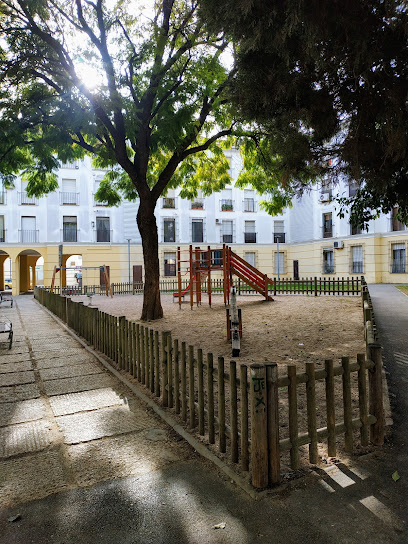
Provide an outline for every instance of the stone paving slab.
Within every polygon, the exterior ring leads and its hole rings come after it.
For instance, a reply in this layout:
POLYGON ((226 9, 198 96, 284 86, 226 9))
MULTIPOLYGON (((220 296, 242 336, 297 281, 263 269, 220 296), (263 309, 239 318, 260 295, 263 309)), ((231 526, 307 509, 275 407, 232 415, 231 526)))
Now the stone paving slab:
POLYGON ((27 371, 0 374, 0 387, 15 385, 26 384, 35 382, 34 372, 31 370, 27 371))
POLYGON ((101 369, 100 365, 93 363, 85 363, 83 364, 75 365, 60 366, 56 368, 49 368, 40 370, 40 375, 42 380, 48 380, 88 375, 101 373, 101 369))
POLYGON ((52 442, 52 438, 50 425, 45 419, 31 422, 8 426, 0 429, 0 458, 5 458, 25 453, 40 451, 49 446, 52 442))
POLYGON ((10 458, 0 462, 0 503, 3 508, 31 500, 41 498, 60 491, 67 488, 63 471, 63 463, 58 452, 49 451, 37 453, 19 458, 10 458))
POLYGON ((55 416, 59 416, 77 413, 77 412, 95 410, 99 408, 103 408, 118 405, 124 405, 125 401, 116 392, 109 388, 105 389, 100 389, 83 392, 51 397, 50 400, 51 407, 55 416))
POLYGON ((77 341, 69 340, 68 341, 52 342, 33 342, 32 345, 33 352, 36 352, 37 350, 46 351, 55 351, 53 350, 62 351, 67 351, 71 348, 76 348, 78 345, 77 341))
POLYGON ((102 388, 111 387, 116 383, 115 379, 111 376, 104 373, 72 378, 65 378, 57 380, 51 380, 44 382, 45 390, 47 395, 59 395, 102 388))
POLYGON ((25 361, 31 361, 29 353, 23 354, 12 354, 6 353, 8 354, 2 354, 0 357, 0 368, 5 364, 6 364, 25 361))
POLYGON ((11 386, 0 389, 0 403, 9 402, 17 402, 36 398, 40 397, 40 392, 38 386, 34 383, 21 385, 11 386))
POLYGON ((27 371, 32 369, 32 365, 31 360, 26 360, 26 361, 10 363, 0 364, 0 374, 19 372, 27 371))
POLYGON ((123 407, 115 407, 59 417, 57 418, 57 423, 64 435, 64 442, 68 444, 76 444, 102 438, 108 436, 123 434, 142 429, 148 427, 151 421, 148 417, 142 418, 138 417, 127 409, 123 407))
POLYGON ((30 399, 32 400, 23 401, 16 403, 2 403, 0 410, 0 427, 20 423, 32 421, 44 418, 46 417, 46 411, 44 403, 41 399, 30 399))
POLYGON ((41 359, 37 360, 37 369, 57 368, 69 365, 82 365, 92 363, 95 361, 95 357, 86 353, 85 351, 81 353, 77 353, 72 356, 52 357, 45 359, 41 359))
POLYGON ((36 360, 47 359, 54 357, 59 357, 63 356, 57 353, 59 351, 69 356, 76 354, 86 353, 85 348, 72 348, 70 349, 64 348, 60 350, 49 350, 49 351, 41 349, 35 351, 34 355, 36 360))

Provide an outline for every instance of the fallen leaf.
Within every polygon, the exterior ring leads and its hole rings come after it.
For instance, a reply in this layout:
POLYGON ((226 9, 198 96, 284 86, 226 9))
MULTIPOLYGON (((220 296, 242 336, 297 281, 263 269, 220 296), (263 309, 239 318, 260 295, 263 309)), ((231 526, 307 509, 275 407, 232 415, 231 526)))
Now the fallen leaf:
POLYGON ((222 523, 217 524, 212 527, 214 529, 224 529, 226 527, 226 523, 224 522, 220 522, 222 523))
POLYGON ((400 478, 400 474, 399 476, 398 471, 395 471, 392 475, 392 480, 393 478, 394 482, 397 482, 400 478))
POLYGON ((21 519, 21 514, 19 513, 15 515, 8 518, 9 523, 10 522, 14 522, 17 521, 21 519))

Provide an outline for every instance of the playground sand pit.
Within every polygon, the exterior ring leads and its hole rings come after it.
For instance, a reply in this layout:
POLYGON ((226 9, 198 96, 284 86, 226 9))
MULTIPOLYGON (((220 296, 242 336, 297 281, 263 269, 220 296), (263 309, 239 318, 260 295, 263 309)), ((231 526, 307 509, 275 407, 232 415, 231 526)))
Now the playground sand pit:
MULTIPOLYGON (((362 313, 360 297, 334 296, 275 296, 273 302, 266 302, 259 296, 246 296, 237 296, 237 303, 242 311, 243 335, 241 341, 241 352, 237 362, 244 364, 275 362, 280 365, 295 364, 302 370, 305 362, 312 361, 322 366, 325 359, 338 359, 343 356, 349 356, 355 360, 357 354, 365 351, 362 313)), ((231 346, 226 337, 226 313, 222 296, 213 296, 210 309, 207 296, 203 296, 202 304, 191 309, 189 302, 182 302, 181 310, 171 295, 162 295, 164 318, 145 324, 160 331, 167 330, 172 331, 172 337, 202 349, 204 353, 212 352, 215 357, 224 356, 227 362, 231 357, 231 346)), ((141 295, 117 295, 112 298, 94 296, 92 304, 103 311, 117 316, 124 315, 129 319, 139 321, 143 300, 141 295)), ((74 297, 74 299, 81 299, 87 304, 87 297, 74 297)))

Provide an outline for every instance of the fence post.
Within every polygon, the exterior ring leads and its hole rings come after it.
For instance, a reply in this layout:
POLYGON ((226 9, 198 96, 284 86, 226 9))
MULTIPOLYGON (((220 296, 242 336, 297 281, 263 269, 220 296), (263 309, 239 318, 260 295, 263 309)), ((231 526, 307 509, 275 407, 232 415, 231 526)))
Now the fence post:
POLYGON ((350 366, 350 362, 348 357, 342 357, 343 377, 342 375, 343 395, 343 416, 345 428, 345 449, 348 453, 353 451, 353 438, 352 415, 351 388, 350 366))
POLYGON ((250 378, 251 420, 252 474, 251 475, 252 484, 255 488, 262 489, 268 485, 268 454, 267 431, 267 401, 265 381, 266 381, 266 370, 264 365, 254 364, 250 366, 250 378))
POLYGON ((280 483, 280 456, 279 433, 279 415, 278 404, 279 400, 278 395, 278 368, 276 363, 267 363, 266 368, 267 400, 268 452, 269 476, 268 481, 269 485, 280 483))
POLYGON ((382 363, 381 346, 378 344, 370 344, 367 346, 368 358, 374 362, 374 367, 369 370, 370 413, 376 417, 377 421, 371 425, 370 434, 371 442, 375 445, 384 445, 384 432, 385 422, 383 404, 382 371, 382 363))
POLYGON ((367 421, 368 417, 368 406, 367 383, 365 361, 365 354, 357 354, 357 361, 359 365, 358 376, 359 404, 359 408, 360 418, 362 425, 360 429, 360 437, 362 446, 368 446, 369 440, 369 426, 367 421))
POLYGON ((317 277, 314 277, 314 296, 318 297, 317 296, 317 277))
POLYGON ((168 390, 167 386, 168 382, 167 365, 167 338, 171 331, 162 331, 161 336, 161 375, 162 389, 161 387, 162 392, 163 406, 166 407, 168 406, 168 390))

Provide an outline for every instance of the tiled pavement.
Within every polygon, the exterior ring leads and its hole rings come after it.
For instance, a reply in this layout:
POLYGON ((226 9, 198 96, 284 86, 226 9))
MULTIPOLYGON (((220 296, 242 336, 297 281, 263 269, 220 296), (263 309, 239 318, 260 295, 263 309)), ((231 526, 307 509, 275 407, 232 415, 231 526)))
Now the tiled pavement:
POLYGON ((6 507, 21 502, 43 497, 61 490, 95 483, 99 481, 156 470, 186 457, 188 453, 187 446, 170 441, 165 425, 146 409, 122 383, 104 369, 100 362, 63 329, 31 296, 15 297, 13 308, 0 307, 0 319, 13 321, 14 341, 10 351, 4 337, 0 340, 0 507, 6 507), (152 433, 150 429, 161 429, 152 433))

